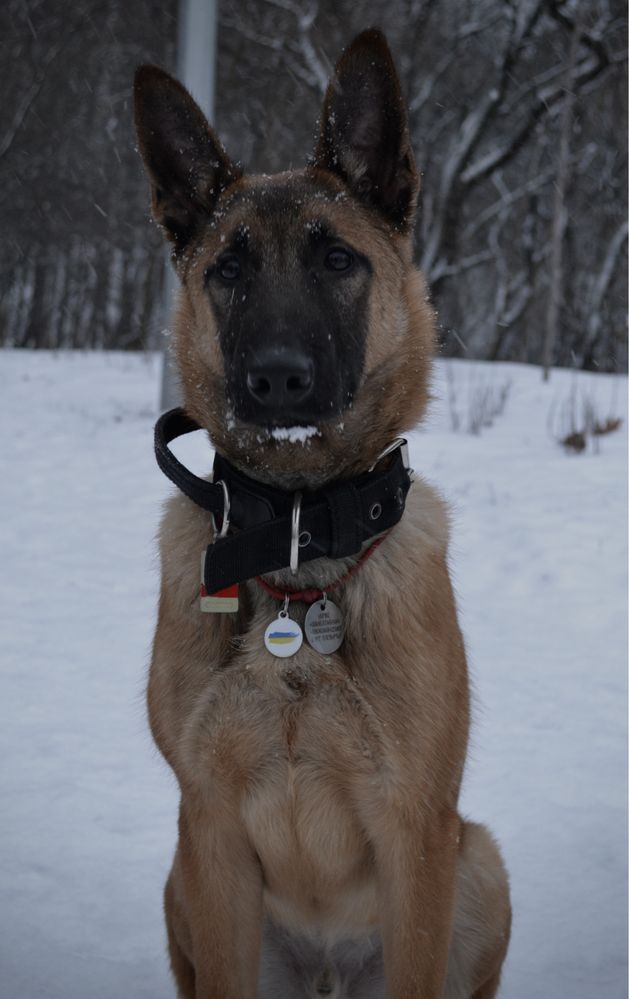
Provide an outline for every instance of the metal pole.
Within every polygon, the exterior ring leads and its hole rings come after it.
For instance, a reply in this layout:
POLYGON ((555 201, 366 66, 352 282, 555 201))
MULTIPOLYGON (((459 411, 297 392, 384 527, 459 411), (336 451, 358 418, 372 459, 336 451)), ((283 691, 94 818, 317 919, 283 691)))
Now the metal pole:
MULTIPOLYGON (((217 0, 178 0, 177 76, 191 93, 210 121, 214 115, 215 71, 217 24, 217 0)), ((182 403, 182 393, 169 345, 170 333, 163 354, 160 408, 164 411, 182 403)), ((164 312, 170 321, 179 284, 171 264, 167 260, 165 277, 164 312)))

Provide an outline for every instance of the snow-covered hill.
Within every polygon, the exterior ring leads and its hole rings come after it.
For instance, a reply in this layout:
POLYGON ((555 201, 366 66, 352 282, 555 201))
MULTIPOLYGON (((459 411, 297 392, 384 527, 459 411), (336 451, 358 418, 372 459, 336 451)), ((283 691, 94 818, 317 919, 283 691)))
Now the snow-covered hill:
MULTIPOLYGON (((165 999, 174 995, 166 963, 160 895, 175 839, 177 796, 173 780, 151 743, 144 717, 143 688, 155 613, 157 578, 154 539, 161 503, 171 488, 153 463, 152 444, 159 362, 153 357, 3 352, 0 356, 0 664, 0 734, 2 809, 0 825, 0 993, 13 999, 165 999)), ((462 810, 492 827, 502 844, 513 883, 514 931, 501 994, 507 999, 619 999, 626 996, 626 655, 627 481, 626 378, 554 372, 548 385, 529 367, 441 361, 435 377, 435 403, 426 428, 412 436, 412 464, 444 491, 453 508, 452 566, 475 689, 475 721, 462 810), (620 415, 624 426, 581 455, 564 453, 553 438, 566 431, 573 392, 578 411, 588 399, 602 417, 620 415), (476 437, 463 431, 481 403, 505 390, 504 412, 476 437)), ((199 434, 176 449, 199 473, 210 468, 207 446, 199 434)))

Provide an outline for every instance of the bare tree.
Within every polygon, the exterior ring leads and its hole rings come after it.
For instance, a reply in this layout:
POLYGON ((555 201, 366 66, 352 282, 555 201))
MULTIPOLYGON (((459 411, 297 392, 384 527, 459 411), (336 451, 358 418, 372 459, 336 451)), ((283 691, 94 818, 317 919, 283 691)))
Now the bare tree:
MULTIPOLYGON (((623 0, 361 0, 339 6, 311 0, 232 0, 219 4, 217 126, 229 150, 251 170, 270 171, 303 164, 314 145, 314 124, 331 68, 341 46, 368 24, 381 24, 390 39, 407 95, 414 145, 423 175, 416 250, 438 309, 443 353, 541 363, 550 302, 556 301, 554 363, 618 370, 626 365, 627 156, 626 143, 626 6, 623 0), (561 217, 561 269, 551 263, 561 217), (557 213, 558 190, 564 207, 557 213)), ((157 343, 160 326, 160 243, 147 221, 147 191, 133 148, 129 96, 134 64, 147 59, 173 67, 177 0, 80 0, 71 6, 59 0, 8 0, 0 9, 0 32, 6 51, 0 138, 1 199, 6 238, 0 250, 0 340, 17 346, 136 346, 157 343)))
POLYGON ((5 237, 0 248, 0 341, 13 346, 56 347, 140 348, 148 341, 156 342, 161 321, 159 238, 148 226, 147 193, 135 149, 131 115, 131 85, 134 67, 140 61, 172 62, 174 47, 174 1, 134 0, 130 3, 77 0, 76 5, 57 0, 8 0, 0 6, 1 69, 4 100, 0 110, 0 206, 5 237))
POLYGON ((572 37, 566 71, 565 87, 566 95, 561 115, 559 149, 552 222, 552 245, 545 334, 543 346, 543 377, 545 381, 549 378, 554 346, 557 338, 557 329, 562 289, 562 250, 565 226, 565 198, 570 166, 569 159, 571 129, 575 99, 574 75, 581 32, 583 6, 576 13, 572 30, 572 37))
MULTIPOLYGON (((307 0, 242 0, 223 7, 218 93, 239 94, 239 101, 218 102, 219 124, 228 144, 254 169, 272 170, 305 156, 312 142, 310 122, 316 115, 326 73, 338 47, 368 23, 381 23, 391 40, 406 89, 415 148, 424 175, 417 250, 441 318, 442 347, 447 354, 541 362, 546 309, 552 277, 549 265, 562 115, 566 102, 566 70, 577 8, 576 1, 419 0, 355 2, 341 21, 330 7, 307 0)), ((601 318, 591 327, 592 275, 625 218, 626 143, 625 14, 621 3, 582 1, 582 24, 570 88, 572 108, 568 153, 565 159, 564 296, 555 361, 613 369, 626 365, 624 243, 618 240, 605 272, 605 295, 595 296, 601 318)))

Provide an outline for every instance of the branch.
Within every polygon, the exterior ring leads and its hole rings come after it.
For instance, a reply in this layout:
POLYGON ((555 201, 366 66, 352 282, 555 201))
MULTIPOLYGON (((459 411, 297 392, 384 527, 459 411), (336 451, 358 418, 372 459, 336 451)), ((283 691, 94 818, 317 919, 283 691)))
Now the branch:
MULTIPOLYGON (((541 172, 513 190, 503 190, 501 197, 477 216, 462 230, 462 238, 467 239, 473 236, 481 229, 483 225, 497 215, 502 213, 523 197, 538 191, 553 180, 556 170, 554 166, 541 172)), ((583 149, 569 157, 569 167, 578 167, 577 172, 581 173, 586 170, 597 150, 596 144, 590 143, 583 149)), ((491 177, 495 184, 500 175, 496 170, 491 177)))
POLYGON ((26 91, 14 115, 13 120, 0 144, 0 160, 4 157, 10 149, 29 111, 41 90, 46 76, 47 70, 63 48, 67 41, 67 35, 49 50, 36 77, 26 91))
POLYGON ((541 13, 543 0, 536 0, 522 18, 521 24, 513 23, 511 31, 511 35, 503 58, 498 85, 488 90, 474 109, 467 115, 460 128, 460 138, 443 170, 439 193, 441 209, 437 216, 437 222, 427 240, 422 257, 422 268, 430 273, 437 258, 438 249, 441 245, 448 214, 446 207, 454 190, 460 179, 461 172, 481 139, 484 129, 491 120, 499 106, 508 85, 517 57, 535 25, 541 13))
POLYGON ((603 31, 595 34, 584 29, 582 25, 582 20, 577 24, 576 20, 565 14, 563 8, 563 2, 556 0, 546 0, 546 5, 549 13, 552 18, 560 23, 569 30, 570 34, 577 31, 580 43, 591 49, 601 62, 609 63, 609 55, 607 50, 601 40, 601 34, 607 30, 608 25, 604 26, 603 31))
POLYGON ((418 52, 425 34, 434 7, 438 4, 439 0, 411 0, 405 19, 409 29, 405 34, 405 51, 410 54, 408 68, 404 75, 404 87, 409 105, 409 118, 412 113, 410 109, 410 96, 415 90, 417 77, 421 71, 422 61, 418 56, 418 52))
POLYGON ((282 50, 284 42, 280 36, 270 36, 264 35, 248 26, 244 18, 237 16, 230 16, 229 10, 221 7, 221 23, 224 27, 233 29, 249 41, 266 48, 270 49, 276 53, 282 50))
POLYGON ((452 51, 448 51, 442 59, 438 62, 434 72, 430 76, 425 78, 421 86, 411 101, 410 99, 408 107, 409 117, 418 113, 430 97, 435 85, 451 66, 455 58, 452 51))
MULTIPOLYGON (((320 94, 325 95, 330 75, 330 68, 324 60, 320 57, 311 41, 310 32, 317 16, 318 8, 317 3, 311 3, 309 8, 303 8, 290 0, 264 0, 268 5, 282 10, 292 15, 295 19, 299 36, 297 41, 288 41, 288 47, 294 52, 302 56, 320 94)), ((308 82, 302 73, 301 78, 308 82)))
POLYGON ((434 267, 429 277, 431 285, 441 281, 446 277, 457 276, 486 262, 495 259, 495 252, 490 248, 489 250, 484 250, 461 259, 454 263, 450 264, 443 260, 437 262, 434 267))
MULTIPOLYGON (((461 175, 461 182, 468 187, 476 183, 513 158, 525 142, 539 121, 551 108, 555 103, 565 96, 565 89, 562 85, 542 92, 530 110, 527 119, 511 140, 500 148, 480 158, 469 166, 461 175)), ((574 78, 574 86, 577 90, 596 77, 607 67, 607 63, 603 64, 593 57, 582 61, 574 78)))
POLYGON ((626 221, 620 225, 611 241, 593 290, 591 298, 590 314, 588 324, 588 335, 584 347, 583 354, 593 345, 600 331, 602 305, 613 276, 620 253, 628 236, 628 225, 626 221))

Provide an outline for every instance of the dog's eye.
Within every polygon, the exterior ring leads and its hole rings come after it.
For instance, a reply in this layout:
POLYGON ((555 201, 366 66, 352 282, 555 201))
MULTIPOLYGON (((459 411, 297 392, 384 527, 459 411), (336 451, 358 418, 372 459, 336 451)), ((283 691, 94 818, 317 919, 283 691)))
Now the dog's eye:
POLYGON ((353 265, 353 257, 350 252, 342 248, 337 247, 329 251, 325 258, 325 265, 327 269, 334 271, 346 271, 353 265))
POLYGON ((221 258, 216 265, 216 272, 225 282, 233 282, 239 278, 241 271, 240 262, 236 256, 230 255, 221 258))

